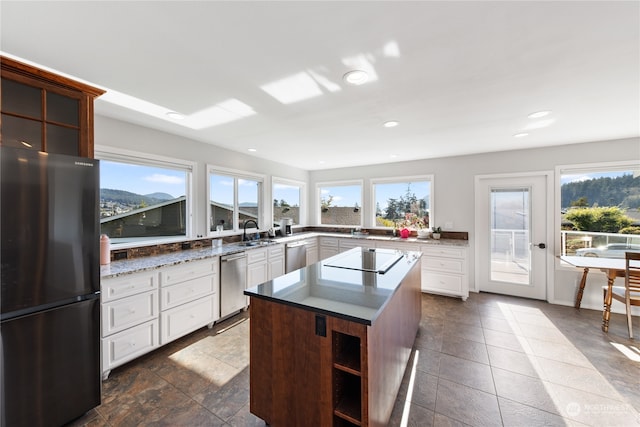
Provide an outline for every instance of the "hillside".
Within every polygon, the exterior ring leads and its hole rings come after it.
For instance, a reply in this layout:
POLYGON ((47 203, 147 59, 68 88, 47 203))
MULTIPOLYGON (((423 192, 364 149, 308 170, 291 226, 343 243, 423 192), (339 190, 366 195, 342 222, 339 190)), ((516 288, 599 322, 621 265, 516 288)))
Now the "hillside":
POLYGON ((164 202, 164 201, 173 199, 174 197, 166 193, 152 193, 148 195, 142 195, 121 190, 109 189, 100 189, 100 196, 101 202, 111 202, 131 206, 139 206, 143 204, 149 206, 164 202))
POLYGON ((562 208, 567 209, 575 202, 584 197, 586 200, 586 206, 590 207, 595 206, 618 206, 624 209, 636 209, 640 208, 640 177, 635 178, 630 174, 615 178, 603 177, 584 181, 562 184, 561 191, 562 208))

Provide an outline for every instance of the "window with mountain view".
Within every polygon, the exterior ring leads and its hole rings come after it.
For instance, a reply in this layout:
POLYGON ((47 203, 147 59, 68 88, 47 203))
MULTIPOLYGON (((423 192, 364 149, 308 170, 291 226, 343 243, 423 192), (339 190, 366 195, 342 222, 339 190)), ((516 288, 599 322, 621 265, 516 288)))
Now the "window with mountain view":
POLYGON ((188 164, 179 164, 125 156, 102 154, 95 156, 100 158, 100 221, 101 233, 109 236, 113 244, 154 240, 162 240, 186 237, 189 232, 188 191, 192 167, 188 164))
POLYGON ((431 184, 432 178, 428 176, 388 180, 374 180, 372 185, 375 205, 375 226, 392 228, 399 227, 405 227, 411 230, 426 229, 430 228, 431 196, 431 184))
POLYGON ((582 167, 563 167, 560 172, 561 210, 561 242, 562 254, 584 256, 610 258, 624 258, 626 251, 640 251, 640 167, 632 164, 586 168, 582 167))

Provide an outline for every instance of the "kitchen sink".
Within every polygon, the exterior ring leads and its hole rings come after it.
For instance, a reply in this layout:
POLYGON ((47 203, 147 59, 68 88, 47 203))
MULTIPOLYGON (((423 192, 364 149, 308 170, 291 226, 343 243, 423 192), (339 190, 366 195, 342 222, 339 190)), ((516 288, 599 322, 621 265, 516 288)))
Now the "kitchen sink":
POLYGON ((264 246, 275 244, 278 242, 274 240, 255 240, 253 241, 249 241, 233 243, 232 245, 242 246, 243 247, 264 246))

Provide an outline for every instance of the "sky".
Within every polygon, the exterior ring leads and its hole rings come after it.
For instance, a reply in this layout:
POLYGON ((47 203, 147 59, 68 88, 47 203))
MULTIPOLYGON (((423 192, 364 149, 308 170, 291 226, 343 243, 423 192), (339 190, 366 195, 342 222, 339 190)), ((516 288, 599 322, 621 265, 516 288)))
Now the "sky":
POLYGON ((181 171, 145 166, 134 165, 123 163, 100 160, 100 189, 110 189, 123 190, 138 194, 145 195, 157 192, 167 193, 174 197, 179 197, 185 194, 185 172, 181 171))
MULTIPOLYGON (((102 160, 100 165, 101 171, 101 188, 122 190, 144 195, 158 192, 167 193, 174 197, 179 197, 185 194, 185 183, 186 175, 184 171, 114 162, 102 160)), ((333 196, 332 206, 355 206, 356 202, 361 208, 361 188, 358 184, 347 186, 326 186, 321 197, 333 196)), ((386 208, 387 201, 391 198, 397 199, 404 196, 407 190, 407 183, 385 183, 376 185, 376 197, 382 210, 386 208)), ((215 201, 220 203, 233 204, 233 179, 229 177, 214 175, 212 187, 218 189, 215 195, 215 201)), ((283 199, 293 206, 300 204, 298 191, 296 187, 276 184, 276 191, 273 196, 279 201, 283 199)), ((257 195, 255 181, 238 180, 240 191, 240 203, 247 202, 255 202, 257 195)), ((411 183, 411 192, 416 194, 419 199, 429 197, 430 191, 430 186, 428 182, 411 183)))
POLYGON ((589 173, 567 174, 563 174, 561 177, 561 185, 572 182, 578 182, 583 181, 605 177, 613 178, 622 176, 626 174, 633 174, 633 171, 619 171, 615 172, 607 172, 589 173))

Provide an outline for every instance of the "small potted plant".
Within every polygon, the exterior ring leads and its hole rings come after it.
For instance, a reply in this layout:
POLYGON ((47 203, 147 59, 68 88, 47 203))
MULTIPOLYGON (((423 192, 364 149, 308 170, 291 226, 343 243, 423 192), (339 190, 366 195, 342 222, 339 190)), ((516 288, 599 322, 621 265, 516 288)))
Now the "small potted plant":
POLYGON ((441 235, 441 227, 432 227, 432 235, 433 239, 440 239, 441 235))

